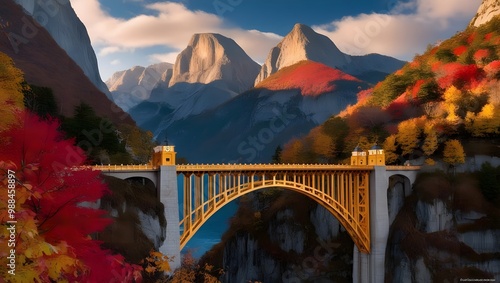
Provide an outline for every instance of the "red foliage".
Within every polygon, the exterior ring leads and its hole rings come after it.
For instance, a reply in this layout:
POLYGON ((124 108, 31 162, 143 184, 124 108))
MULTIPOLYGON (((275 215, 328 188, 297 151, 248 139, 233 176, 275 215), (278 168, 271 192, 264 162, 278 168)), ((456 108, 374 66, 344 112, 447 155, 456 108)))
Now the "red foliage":
POLYGON ((461 55, 466 51, 467 51, 467 47, 462 45, 463 46, 456 47, 453 51, 453 52, 456 56, 460 56, 461 55))
POLYGON ((55 245, 65 242, 77 259, 83 262, 87 269, 80 274, 66 275, 70 281, 89 282, 110 282, 116 279, 120 281, 132 278, 139 272, 139 267, 125 263, 121 255, 114 255, 100 247, 100 242, 92 240, 88 235, 103 230, 112 220, 108 218, 104 218, 106 211, 81 206, 83 202, 92 203, 101 198, 103 194, 108 192, 106 185, 101 180, 97 171, 85 170, 74 170, 75 166, 83 166, 86 158, 81 149, 73 144, 73 140, 64 140, 63 135, 58 131, 59 123, 55 121, 43 121, 31 114, 21 113, 17 127, 13 127, 4 132, 4 136, 8 138, 6 142, 0 144, 0 159, 14 162, 16 169, 16 175, 22 184, 31 186, 32 196, 22 205, 25 209, 35 214, 39 233, 50 244, 55 245))
POLYGON ((311 61, 302 61, 294 65, 284 68, 258 84, 256 87, 261 88, 266 88, 272 90, 297 89, 301 90, 302 95, 307 96, 315 96, 334 91, 336 87, 336 82, 341 81, 359 81, 358 79, 339 70, 331 68, 323 64, 311 61))
POLYGON ((479 49, 474 53, 473 57, 475 61, 480 61, 484 59, 489 56, 489 50, 487 49, 479 49))
POLYGON ((411 91, 412 99, 416 100, 423 84, 427 81, 423 79, 419 79, 419 81, 418 79, 412 88, 411 91))
POLYGON ((445 89, 453 85, 457 86, 459 88, 465 87, 468 88, 473 88, 477 86, 481 81, 484 75, 481 69, 474 64, 467 65, 463 65, 459 63, 449 63, 443 65, 439 71, 440 75, 437 81, 440 88, 445 89))
POLYGON ((358 91, 357 97, 358 103, 362 103, 361 104, 367 100, 372 94, 373 93, 373 89, 366 89, 368 90, 363 90, 359 92, 358 91))
POLYGON ((398 120, 404 118, 406 113, 406 110, 410 108, 411 104, 408 100, 408 93, 404 93, 401 95, 393 101, 385 108, 385 112, 389 114, 392 118, 394 120, 398 120))
POLYGON ((484 38, 486 42, 487 41, 490 41, 494 33, 493 32, 489 32, 491 33, 486 34, 484 38))
POLYGON ((500 71, 500 60, 496 60, 489 63, 489 64, 484 67, 484 71, 490 76, 493 76, 499 73, 500 71))

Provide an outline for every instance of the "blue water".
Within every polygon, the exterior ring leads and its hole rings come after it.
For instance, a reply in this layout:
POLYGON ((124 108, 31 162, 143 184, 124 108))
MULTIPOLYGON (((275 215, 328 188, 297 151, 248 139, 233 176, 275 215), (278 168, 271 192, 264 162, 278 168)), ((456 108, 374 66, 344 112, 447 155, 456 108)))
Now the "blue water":
MULTIPOLYGON (((205 223, 188 242, 181 252, 183 255, 189 251, 195 258, 199 258, 215 244, 219 243, 224 232, 228 230, 230 218, 234 215, 237 209, 238 205, 237 201, 232 201, 223 207, 209 219, 205 223)), ((178 176, 179 213, 180 218, 183 207, 183 176, 178 176)))

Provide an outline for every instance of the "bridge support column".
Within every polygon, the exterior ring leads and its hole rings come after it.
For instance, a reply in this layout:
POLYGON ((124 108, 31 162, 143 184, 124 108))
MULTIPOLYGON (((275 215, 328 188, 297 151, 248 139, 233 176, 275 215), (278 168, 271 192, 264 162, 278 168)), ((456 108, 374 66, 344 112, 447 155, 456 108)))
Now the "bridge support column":
POLYGON ((355 245, 353 255, 353 282, 358 283, 370 282, 375 283, 384 282, 385 272, 385 256, 386 248, 389 232, 389 223, 387 197, 388 182, 389 182, 385 166, 375 166, 370 176, 370 222, 371 244, 371 254, 366 254, 360 253, 355 245))
POLYGON ((177 183, 176 165, 170 166, 160 166, 158 178, 158 197, 164 206, 164 211, 167 224, 165 241, 160 248, 160 252, 172 258, 173 256, 173 262, 170 262, 170 266, 172 271, 180 266, 181 259, 180 258, 180 241, 179 218, 178 190, 177 183))

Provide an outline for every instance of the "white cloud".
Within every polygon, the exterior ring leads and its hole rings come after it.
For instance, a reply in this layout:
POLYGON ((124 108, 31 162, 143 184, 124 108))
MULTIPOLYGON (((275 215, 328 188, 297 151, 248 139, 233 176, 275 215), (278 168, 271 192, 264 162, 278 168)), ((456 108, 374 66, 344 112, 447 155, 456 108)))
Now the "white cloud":
POLYGON ((116 59, 112 61, 109 63, 112 65, 117 65, 121 64, 121 61, 118 59, 116 59))
POLYGON ((177 56, 179 52, 172 52, 168 53, 158 54, 153 54, 149 56, 152 62, 164 62, 175 63, 176 59, 177 56))
POLYGON ((129 19, 115 18, 104 11, 98 0, 71 0, 72 5, 79 17, 86 26, 94 46, 100 49, 99 55, 103 56, 126 49, 144 48, 156 46, 163 46, 179 52, 186 47, 192 35, 196 33, 214 32, 232 38, 255 60, 263 60, 272 46, 276 45, 280 41, 280 36, 270 33, 266 33, 253 30, 249 31, 240 28, 226 27, 222 19, 215 15, 201 11, 192 11, 186 8, 183 4, 170 2, 159 2, 144 6, 152 12, 147 15, 139 15, 129 19))
POLYGON ((409 60, 417 53, 422 53, 428 44, 432 44, 440 40, 448 38, 456 32, 464 29, 475 14, 482 0, 413 0, 415 1, 394 7, 388 14, 363 14, 353 17, 346 17, 338 21, 334 21, 330 23, 312 27, 318 32, 329 36, 341 50, 347 53, 357 55, 372 53, 378 53, 404 59, 409 60))

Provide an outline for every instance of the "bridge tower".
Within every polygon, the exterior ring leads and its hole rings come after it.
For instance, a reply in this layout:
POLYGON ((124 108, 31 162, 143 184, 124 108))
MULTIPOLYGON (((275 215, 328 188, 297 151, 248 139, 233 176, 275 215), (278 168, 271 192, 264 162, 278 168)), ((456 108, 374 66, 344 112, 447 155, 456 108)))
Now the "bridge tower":
POLYGON ((152 165, 155 167, 173 165, 177 164, 176 163, 176 156, 175 147, 173 146, 167 146, 163 145, 165 146, 157 146, 152 150, 154 150, 152 160, 152 165))
POLYGON ((368 149, 368 165, 375 166, 385 166, 385 154, 383 148, 379 145, 375 144, 369 151, 368 149))
POLYGON ((351 165, 367 165, 367 161, 366 152, 361 149, 358 144, 352 152, 351 161, 351 165))
POLYGON ((176 268, 180 267, 180 245, 179 212, 179 204, 177 178, 176 167, 176 154, 174 146, 162 145, 154 148, 151 164, 154 167, 158 168, 157 195, 164 207, 164 212, 167 223, 165 240, 163 244, 160 248, 160 252, 173 258, 173 262, 169 263, 173 271, 176 268))

